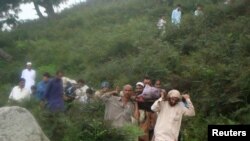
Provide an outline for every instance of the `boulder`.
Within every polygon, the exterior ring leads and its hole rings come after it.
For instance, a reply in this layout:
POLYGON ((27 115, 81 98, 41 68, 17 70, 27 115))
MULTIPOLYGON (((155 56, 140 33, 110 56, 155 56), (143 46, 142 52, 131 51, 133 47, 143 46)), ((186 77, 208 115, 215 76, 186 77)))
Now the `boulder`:
POLYGON ((16 106, 13 106, 9 107, 4 107, 0 108, 0 141, 49 141, 49 139, 47 138, 38 124, 36 120, 33 116, 27 109, 16 106))

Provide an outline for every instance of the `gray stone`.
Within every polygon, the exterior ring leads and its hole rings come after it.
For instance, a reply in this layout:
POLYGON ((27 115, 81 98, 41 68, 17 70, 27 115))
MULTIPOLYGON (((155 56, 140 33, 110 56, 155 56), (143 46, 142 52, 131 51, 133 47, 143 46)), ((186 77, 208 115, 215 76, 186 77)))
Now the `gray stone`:
POLYGON ((49 141, 49 140, 43 132, 42 130, 33 116, 29 111, 24 108, 23 108, 16 106, 12 106, 10 107, 4 107, 0 108, 0 141, 49 141))

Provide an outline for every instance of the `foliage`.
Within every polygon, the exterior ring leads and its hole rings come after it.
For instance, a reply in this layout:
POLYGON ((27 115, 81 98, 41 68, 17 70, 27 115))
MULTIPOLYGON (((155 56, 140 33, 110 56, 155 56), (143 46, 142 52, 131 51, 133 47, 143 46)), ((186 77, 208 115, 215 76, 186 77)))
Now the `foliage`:
POLYGON ((39 18, 46 18, 40 10, 39 6, 44 8, 46 10, 44 11, 48 16, 49 17, 53 17, 55 14, 54 7, 52 6, 57 6, 62 3, 68 0, 1 0, 0 3, 0 26, 1 30, 4 24, 5 24, 9 26, 9 27, 13 29, 14 28, 19 24, 20 24, 20 21, 18 21, 18 13, 23 9, 20 9, 20 5, 22 4, 29 3, 33 3, 35 7, 35 9, 39 18))
POLYGON ((19 5, 22 0, 1 0, 0 3, 0 28, 2 28, 3 24, 6 23, 12 26, 16 26, 17 22, 17 13, 20 11, 19 6, 19 5))
POLYGON ((134 141, 138 136, 142 134, 140 130, 137 126, 133 125, 128 125, 121 128, 113 128, 107 123, 103 121, 103 105, 100 101, 96 101, 87 105, 78 104, 76 103, 72 103, 72 107, 64 113, 51 113, 40 107, 38 101, 32 100, 34 101, 27 101, 20 103, 8 103, 9 106, 13 105, 17 105, 23 107, 29 110, 36 118, 44 132, 49 137, 51 141, 101 141, 99 140, 106 141, 134 141))
MULTIPOLYGON (((183 15, 181 26, 173 26, 170 21, 171 10, 175 7, 170 7, 166 1, 159 4, 151 0, 89 0, 88 2, 65 11, 53 19, 44 19, 32 21, 23 24, 10 33, 0 32, 0 47, 4 49, 14 57, 12 62, 0 61, 1 71, 0 69, 1 95, 0 106, 5 105, 11 87, 15 85, 23 65, 27 61, 32 61, 39 76, 47 70, 53 74, 58 69, 64 69, 65 75, 76 79, 84 78, 89 86, 98 89, 101 81, 107 80, 115 86, 122 86, 127 83, 134 84, 142 79, 144 75, 149 75, 154 79, 160 78, 165 87, 177 88, 189 92, 195 106, 197 115, 196 117, 186 121, 183 127, 183 135, 186 140, 206 140, 206 129, 208 124, 249 124, 249 118, 250 64, 250 50, 249 7, 249 0, 239 0, 230 5, 225 5, 219 0, 192 0, 188 1, 180 0, 175 0, 173 4, 182 3, 183 15), (161 15, 167 16, 166 33, 158 38, 156 23, 161 15), (198 3, 204 5, 204 17, 193 17, 193 11, 198 3)), ((92 111, 103 111, 103 105, 91 106, 91 111, 86 110, 82 113, 77 110, 68 111, 72 114, 61 116, 66 135, 60 140, 79 140, 83 132, 80 127, 84 125, 90 130, 98 131, 94 134, 84 131, 84 135, 98 139, 99 135, 105 138, 111 136, 115 138, 120 134, 115 135, 117 131, 109 131, 101 119, 103 117, 102 113, 92 111)), ((46 118, 39 121, 48 135, 52 137, 53 128, 46 125, 46 118)))

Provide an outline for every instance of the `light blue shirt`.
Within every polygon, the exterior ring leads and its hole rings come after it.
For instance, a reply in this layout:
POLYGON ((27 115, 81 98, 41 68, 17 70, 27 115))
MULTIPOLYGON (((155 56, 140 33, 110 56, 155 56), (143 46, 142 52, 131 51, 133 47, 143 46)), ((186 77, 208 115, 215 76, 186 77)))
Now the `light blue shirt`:
POLYGON ((42 80, 43 81, 40 81, 37 85, 36 99, 40 101, 41 100, 43 99, 45 91, 46 91, 47 87, 47 86, 49 82, 46 82, 42 80))
POLYGON ((177 10, 179 9, 177 8, 173 10, 172 13, 171 20, 173 24, 180 24, 181 18, 181 10, 177 10))

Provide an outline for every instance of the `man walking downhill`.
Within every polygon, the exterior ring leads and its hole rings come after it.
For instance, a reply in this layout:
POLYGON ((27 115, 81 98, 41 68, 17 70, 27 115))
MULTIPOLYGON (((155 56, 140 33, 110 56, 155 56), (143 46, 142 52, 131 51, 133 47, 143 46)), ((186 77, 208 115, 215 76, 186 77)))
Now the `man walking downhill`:
POLYGON ((182 120, 182 116, 193 116, 195 115, 195 111, 189 95, 186 94, 181 96, 186 100, 187 104, 187 108, 180 102, 181 98, 180 92, 177 90, 171 90, 166 97, 163 94, 161 98, 160 98, 152 105, 151 109, 156 112, 158 112, 158 115, 154 131, 154 134, 153 141, 177 141, 181 125, 182 120))

